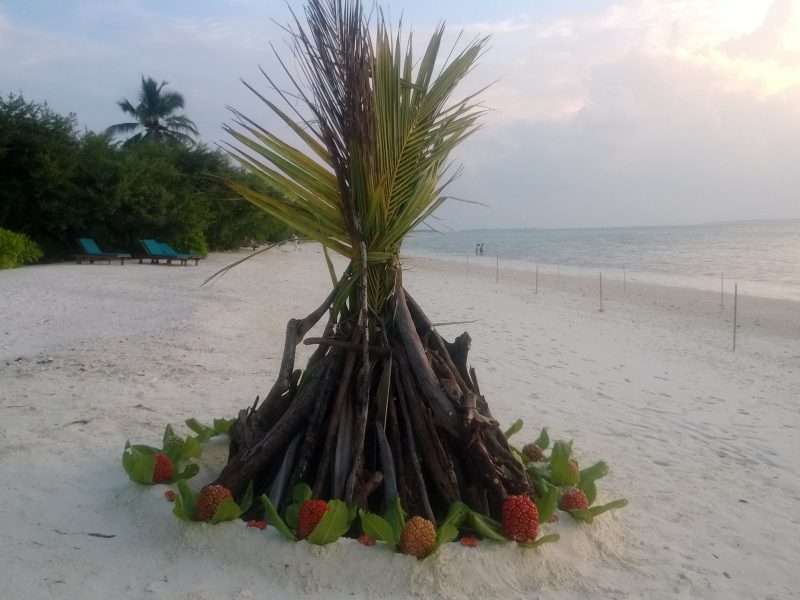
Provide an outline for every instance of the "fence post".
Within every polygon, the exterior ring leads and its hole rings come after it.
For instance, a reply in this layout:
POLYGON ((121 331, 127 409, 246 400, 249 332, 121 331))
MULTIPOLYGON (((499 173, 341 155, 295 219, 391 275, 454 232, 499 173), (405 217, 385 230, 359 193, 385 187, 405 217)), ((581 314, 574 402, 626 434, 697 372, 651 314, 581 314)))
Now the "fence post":
POLYGON ((602 281, 602 273, 600 273, 599 280, 600 284, 599 288, 600 292, 600 305, 599 312, 604 312, 603 306, 603 302, 602 281))
POLYGON ((624 263, 623 266, 623 292, 626 293, 626 267, 624 263))
POLYGON ((736 283, 734 289, 734 308, 733 331, 733 350, 735 353, 736 347, 736 339, 737 321, 738 287, 738 283, 736 283))

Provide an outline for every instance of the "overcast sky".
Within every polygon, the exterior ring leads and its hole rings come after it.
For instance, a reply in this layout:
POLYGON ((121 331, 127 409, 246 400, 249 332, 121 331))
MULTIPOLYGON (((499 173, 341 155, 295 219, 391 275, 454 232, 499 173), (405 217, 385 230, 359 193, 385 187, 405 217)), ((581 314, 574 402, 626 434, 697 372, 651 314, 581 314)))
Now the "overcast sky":
MULTIPOLYGON (((485 104, 492 108, 481 129, 456 153, 465 171, 450 193, 487 204, 488 208, 452 202, 439 212, 443 225, 455 229, 485 227, 571 227, 688 224, 722 220, 800 218, 800 0, 527 0, 415 0, 386 4, 394 21, 401 15, 420 40, 440 21, 445 20, 449 34, 491 35, 490 48, 464 88, 466 92, 497 80, 485 94, 485 104)), ((23 93, 27 100, 46 101, 59 113, 76 112, 81 127, 96 131, 127 119, 115 103, 126 97, 135 104, 141 75, 150 76, 186 96, 185 114, 195 121, 206 143, 224 140, 221 124, 231 121, 225 105, 234 106, 265 125, 272 125, 272 117, 239 82, 240 77, 261 87, 260 65, 269 73, 278 73, 268 42, 282 46, 284 35, 272 20, 285 24, 290 16, 285 2, 271 0, 0 0, 0 94, 23 93)))

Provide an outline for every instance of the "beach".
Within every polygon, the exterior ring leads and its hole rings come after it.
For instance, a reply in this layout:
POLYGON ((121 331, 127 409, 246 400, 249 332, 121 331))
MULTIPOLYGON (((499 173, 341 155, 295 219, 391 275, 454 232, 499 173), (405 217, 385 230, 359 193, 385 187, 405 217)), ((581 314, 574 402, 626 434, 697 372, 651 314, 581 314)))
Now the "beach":
MULTIPOLYGON (((404 256, 404 284, 435 324, 448 340, 467 330, 472 338, 470 360, 493 414, 505 429, 520 417, 525 426, 513 441, 522 446, 547 425, 552 439, 574 440, 575 455, 583 467, 603 459, 611 471, 599 484, 599 503, 627 497, 628 507, 602 515, 591 525, 576 523, 567 515, 540 530, 561 535, 561 541, 532 550, 484 541, 477 550, 450 543, 425 562, 346 539, 325 547, 289 542, 271 527, 262 532, 237 521, 215 526, 178 521, 163 495, 168 486, 143 487, 130 482, 119 461, 126 441, 159 446, 165 424, 186 435, 185 419, 231 417, 269 390, 278 371, 287 319, 311 313, 330 291, 330 278, 319 246, 304 244, 298 253, 286 246, 260 254, 203 287, 206 277, 249 252, 213 254, 198 266, 56 264, 0 271, 0 472, 3 476, 0 595, 10 598, 397 598, 787 598, 800 597, 800 315, 800 302, 758 296, 739 290, 736 348, 733 352, 733 296, 707 291, 609 279, 603 282, 603 311, 596 278, 541 273, 537 288, 532 271, 495 270, 494 257, 459 263, 404 256)), ((224 438, 207 443, 193 488, 212 480, 228 456, 224 438)), ((301 366, 314 347, 300 346, 297 364, 301 366)))

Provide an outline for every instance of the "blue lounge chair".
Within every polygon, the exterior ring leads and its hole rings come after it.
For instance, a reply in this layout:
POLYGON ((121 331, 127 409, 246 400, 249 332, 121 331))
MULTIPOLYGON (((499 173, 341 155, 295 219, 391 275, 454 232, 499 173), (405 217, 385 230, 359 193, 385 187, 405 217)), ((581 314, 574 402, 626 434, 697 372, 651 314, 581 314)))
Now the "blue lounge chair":
POLYGON ((198 265, 200 259, 205 258, 202 256, 196 255, 176 252, 168 243, 161 242, 160 245, 164 254, 175 258, 183 261, 194 260, 196 265, 198 265))
POLYGON ((121 265, 124 265, 124 259, 131 259, 131 255, 126 253, 104 252, 100 249, 93 239, 89 238, 79 238, 78 241, 83 253, 73 255, 79 265, 86 259, 91 265, 96 260, 105 260, 110 264, 112 260, 119 260, 121 265))
POLYGON ((197 266, 199 259, 204 257, 178 253, 168 245, 160 243, 152 239, 145 239, 139 241, 145 252, 145 255, 139 257, 140 265, 145 258, 149 259, 151 264, 160 264, 162 260, 169 265, 174 261, 180 262, 181 265, 186 266, 189 260, 194 260, 197 266))

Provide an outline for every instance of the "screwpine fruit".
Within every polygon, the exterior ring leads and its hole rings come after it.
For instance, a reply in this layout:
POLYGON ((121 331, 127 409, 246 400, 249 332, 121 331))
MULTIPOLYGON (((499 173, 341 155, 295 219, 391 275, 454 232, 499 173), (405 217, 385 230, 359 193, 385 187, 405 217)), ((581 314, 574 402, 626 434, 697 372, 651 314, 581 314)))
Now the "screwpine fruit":
POLYGON ((427 555, 434 546, 436 539, 436 533, 435 528, 432 522, 420 516, 414 516, 406 522, 401 534, 400 547, 402 553, 421 558, 427 555))
POLYGON ((509 539, 522 543, 531 543, 535 541, 538 530, 538 511, 535 504, 527 496, 515 495, 507 498, 501 509, 501 526, 503 534, 509 539))
POLYGON ((195 507, 195 516, 198 521, 208 521, 213 517, 219 505, 224 501, 229 499, 233 499, 231 492, 226 488, 220 485, 208 485, 203 488, 198 497, 195 507))

